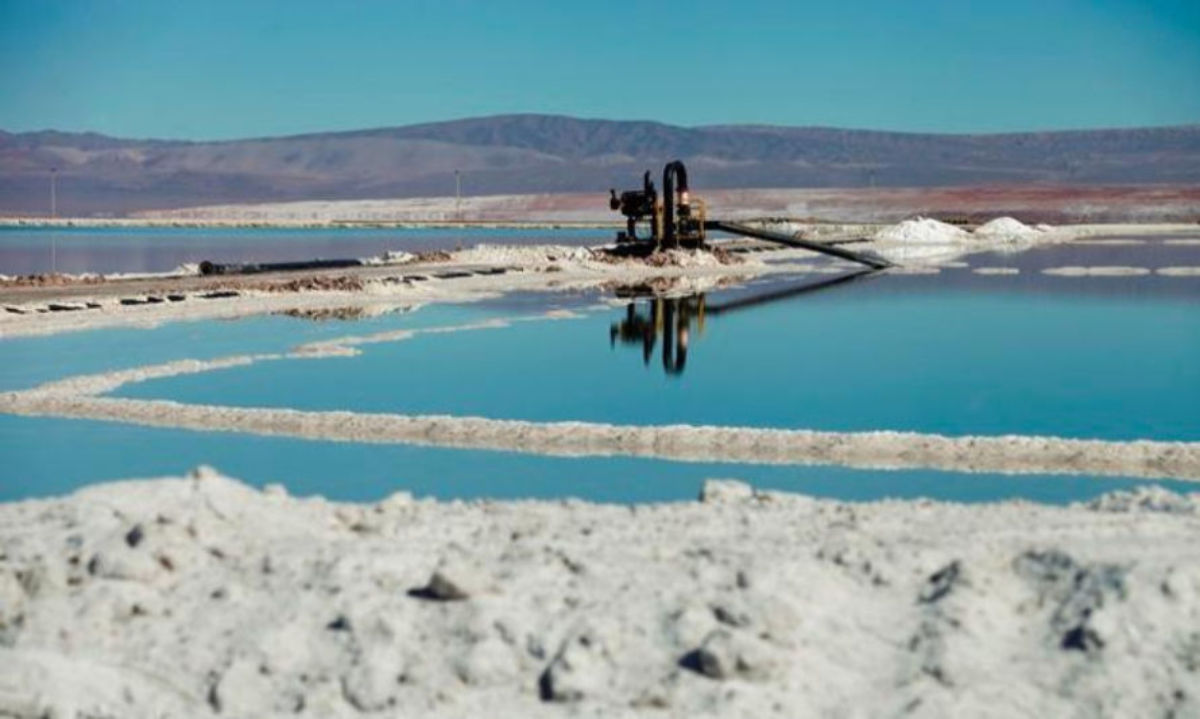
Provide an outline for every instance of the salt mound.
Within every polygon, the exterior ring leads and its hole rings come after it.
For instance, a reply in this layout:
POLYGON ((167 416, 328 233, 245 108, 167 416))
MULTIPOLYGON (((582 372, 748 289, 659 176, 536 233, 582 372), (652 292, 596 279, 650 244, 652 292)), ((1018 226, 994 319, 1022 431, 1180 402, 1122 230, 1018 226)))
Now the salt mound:
POLYGON ((980 226, 974 231, 974 235, 989 237, 1028 237, 1043 231, 1041 225, 1036 229, 1025 224, 1014 218, 1005 216, 994 219, 980 226))
POLYGON ((875 234, 873 239, 877 241, 911 243, 937 243, 960 242, 968 238, 968 233, 954 226, 929 218, 917 218, 903 221, 895 225, 884 228, 875 234))
POLYGON ((659 267, 681 267, 685 268, 702 267, 714 267, 732 264, 741 264, 745 259, 735 255, 691 249, 670 249, 659 251, 641 260, 636 260, 631 263, 636 264, 642 263, 659 267))

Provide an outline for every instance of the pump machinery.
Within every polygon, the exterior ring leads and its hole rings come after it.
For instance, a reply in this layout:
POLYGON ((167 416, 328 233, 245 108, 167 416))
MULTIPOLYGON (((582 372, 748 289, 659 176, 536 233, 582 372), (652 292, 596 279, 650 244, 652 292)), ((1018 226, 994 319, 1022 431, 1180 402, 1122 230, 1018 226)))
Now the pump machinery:
POLYGON ((663 195, 661 201, 648 171, 643 175, 643 189, 623 192, 618 196, 616 190, 610 190, 610 208, 626 216, 627 230, 618 234, 617 243, 636 243, 641 241, 637 235, 637 225, 644 221, 649 221, 650 235, 648 239, 654 248, 696 248, 705 245, 705 206, 702 200, 689 197, 687 167, 676 159, 665 166, 662 179, 663 195))
POLYGON ((864 265, 873 271, 889 267, 892 263, 872 252, 848 250, 840 245, 855 241, 821 242, 768 230, 763 227, 708 218, 705 203, 690 194, 686 167, 679 159, 665 164, 662 179, 663 194, 661 199, 648 171, 643 174, 642 189, 620 192, 610 190, 609 207, 626 217, 626 229, 617 234, 618 247, 630 252, 649 254, 656 251, 681 248, 696 249, 705 247, 706 232, 712 230, 743 236, 832 256, 864 265), (648 224, 649 237, 639 237, 638 230, 641 224, 648 224))

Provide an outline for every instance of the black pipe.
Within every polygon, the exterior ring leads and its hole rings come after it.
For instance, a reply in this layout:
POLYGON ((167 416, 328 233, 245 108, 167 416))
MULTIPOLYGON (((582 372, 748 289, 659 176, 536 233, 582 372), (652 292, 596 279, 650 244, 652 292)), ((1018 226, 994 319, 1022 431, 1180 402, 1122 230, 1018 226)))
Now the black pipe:
POLYGON ((364 261, 357 259, 331 259, 290 262, 268 263, 215 263, 206 260, 200 263, 200 274, 205 275, 229 275, 252 274, 272 272, 314 270, 319 269, 337 269, 364 266, 364 261))
POLYGON ((862 251, 853 251, 834 246, 830 244, 800 239, 786 235, 737 223, 715 220, 709 220, 705 222, 705 229, 718 230, 750 237, 830 255, 865 265, 874 269, 883 269, 893 266, 893 263, 874 253, 862 251))
POLYGON ((744 298, 730 301, 723 304, 707 304, 705 310, 706 314, 714 316, 780 300, 798 296, 826 289, 864 279, 878 276, 875 270, 869 269, 861 269, 848 274, 818 281, 805 283, 744 298))
POLYGON ((680 160, 674 160, 666 165, 663 172, 664 212, 663 245, 669 248, 678 247, 678 240, 676 236, 675 217, 676 188, 675 181, 677 177, 679 184, 678 188, 679 192, 688 192, 688 183, 686 167, 680 160))

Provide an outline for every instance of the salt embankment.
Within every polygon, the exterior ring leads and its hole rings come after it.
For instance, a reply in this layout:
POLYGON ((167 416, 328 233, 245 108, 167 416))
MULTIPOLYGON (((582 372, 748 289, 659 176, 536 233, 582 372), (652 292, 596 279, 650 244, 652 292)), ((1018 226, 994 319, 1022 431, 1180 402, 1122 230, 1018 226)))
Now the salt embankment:
POLYGON ((1194 716, 1200 709, 1200 568, 1200 495, 1176 495, 1154 487, 1062 508, 1015 501, 977 506, 903 500, 853 504, 755 490, 736 482, 710 482, 699 501, 626 507, 569 501, 437 502, 399 494, 369 505, 290 497, 280 486, 259 491, 206 470, 191 478, 102 484, 63 498, 0 504, 0 715, 17 717, 150 716, 507 716, 1194 716))
POLYGON ((630 268, 717 268, 728 265, 739 265, 744 263, 761 264, 752 260, 716 250, 674 249, 661 250, 647 257, 625 257, 607 252, 604 248, 552 245, 501 245, 485 243, 451 253, 448 261, 457 264, 505 265, 526 268, 541 268, 552 267, 558 270, 590 270, 611 273, 630 268))

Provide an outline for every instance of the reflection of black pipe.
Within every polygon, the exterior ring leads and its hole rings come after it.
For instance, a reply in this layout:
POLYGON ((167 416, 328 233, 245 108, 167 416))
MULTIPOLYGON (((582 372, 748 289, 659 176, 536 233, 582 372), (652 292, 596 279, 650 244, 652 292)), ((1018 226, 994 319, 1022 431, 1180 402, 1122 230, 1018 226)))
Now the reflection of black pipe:
POLYGON ((669 299, 664 305, 663 343, 662 362, 664 369, 669 370, 673 357, 673 326, 675 318, 674 307, 674 302, 669 299))
POLYGON ((879 276, 875 270, 866 269, 816 282, 808 283, 728 302, 720 305, 707 305, 706 314, 717 315, 809 293, 852 282, 869 277, 879 276))
POLYGON ((670 248, 677 247, 678 243, 675 224, 676 178, 678 178, 678 192, 688 192, 687 172, 683 162, 676 160, 669 163, 664 167, 663 178, 664 200, 663 245, 670 248))
POLYGON ((663 306, 664 317, 662 363, 665 372, 670 375, 680 375, 686 366, 687 355, 688 333, 691 320, 688 303, 692 298, 670 299, 664 301, 663 306))
MULTIPOLYGON (((657 337, 658 306, 657 302, 652 304, 650 321, 643 326, 643 334, 642 338, 643 352, 643 361, 645 366, 648 366, 653 352, 657 337)), ((633 308, 632 302, 629 308, 633 308)))
POLYGON ((662 364, 664 369, 667 373, 672 373, 672 368, 674 364, 674 350, 678 319, 675 312, 676 300, 668 300, 664 307, 664 318, 662 364))
POLYGON ((687 359, 689 335, 689 325, 683 322, 678 329, 677 336, 676 357, 672 367, 668 369, 668 373, 678 375, 682 374, 685 368, 687 359))

